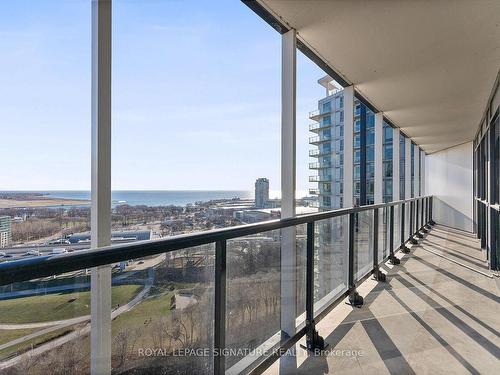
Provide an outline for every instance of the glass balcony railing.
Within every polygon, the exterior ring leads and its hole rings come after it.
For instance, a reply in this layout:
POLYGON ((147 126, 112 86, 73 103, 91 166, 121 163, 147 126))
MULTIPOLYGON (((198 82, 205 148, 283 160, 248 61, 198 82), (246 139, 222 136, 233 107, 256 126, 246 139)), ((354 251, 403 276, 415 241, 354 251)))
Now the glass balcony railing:
POLYGON ((326 176, 312 175, 314 176, 309 176, 309 182, 327 182, 332 181, 332 177, 330 176, 326 176))
POLYGON ((329 162, 317 162, 309 163, 309 169, 325 169, 330 168, 332 167, 332 163, 328 161, 329 162))
POLYGON ((309 119, 316 120, 317 120, 323 116, 331 113, 331 110, 327 110, 321 111, 318 109, 309 112, 309 119))
POLYGON ((309 112, 309 118, 311 119, 315 119, 319 117, 320 115, 320 111, 318 110, 314 110, 309 112))
POLYGON ((310 189, 309 190, 309 194, 314 195, 331 195, 332 191, 330 190, 311 189, 310 189))
POLYGON ((351 208, 298 216, 287 220, 275 220, 254 224, 169 237, 158 240, 128 243, 97 249, 0 262, 0 325, 10 327, 1 337, 0 370, 9 373, 29 373, 26 369, 36 368, 36 374, 58 373, 87 374, 92 367, 104 360, 111 364, 113 373, 165 373, 218 374, 226 372, 237 373, 265 360, 268 356, 284 352, 290 342, 281 339, 282 253, 292 250, 285 245, 292 243, 303 265, 294 276, 297 285, 289 299, 297 302, 297 334, 289 339, 295 343, 308 332, 314 329, 314 322, 322 318, 316 312, 330 308, 346 297, 355 305, 364 303, 355 292, 356 285, 373 273, 379 279, 383 278, 377 266, 389 260, 395 264, 399 261, 393 254, 397 248, 405 249, 405 244, 432 222, 432 197, 422 197, 380 205, 351 208), (111 352, 96 352, 91 343, 93 334, 111 344, 111 352), (91 286, 91 273, 97 271, 111 274, 107 285, 104 278, 98 288, 91 286), (106 309, 92 308, 93 301, 102 301, 112 307, 105 318, 106 309), (194 350, 202 350, 203 355, 181 355, 194 350), (111 327, 105 328, 106 321, 111 321, 111 327), (111 292, 106 298, 106 284, 111 292))
POLYGON ((329 128, 333 125, 330 123, 331 124, 327 124, 319 122, 320 123, 313 123, 309 125, 309 131, 314 132, 319 132, 317 131, 324 129, 329 128))
POLYGON ((324 150, 326 149, 321 150, 316 148, 315 149, 309 150, 309 156, 312 157, 318 157, 326 155, 330 155, 332 152, 332 150, 328 149, 324 150))
POLYGON ((309 143, 312 144, 317 145, 323 142, 327 142, 332 140, 332 139, 331 135, 322 135, 320 136, 310 137, 309 139, 309 143))

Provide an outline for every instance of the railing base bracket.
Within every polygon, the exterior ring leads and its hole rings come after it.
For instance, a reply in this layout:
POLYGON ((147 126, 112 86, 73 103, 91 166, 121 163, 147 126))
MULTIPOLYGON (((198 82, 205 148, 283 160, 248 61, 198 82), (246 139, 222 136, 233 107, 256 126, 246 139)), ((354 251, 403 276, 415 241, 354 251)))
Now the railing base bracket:
POLYGON ((427 229, 428 230, 432 229, 431 225, 428 223, 425 225, 426 230, 427 229))
POLYGON ((325 342, 323 337, 319 335, 318 331, 315 328, 315 321, 310 322, 306 323, 309 327, 306 336, 306 345, 299 345, 304 349, 308 351, 314 352, 320 350, 324 350, 328 346, 325 342))
POLYGON ((423 226, 420 230, 421 233, 426 234, 428 233, 428 230, 424 227, 423 226))
POLYGON ((401 252, 402 252, 406 254, 409 254, 410 253, 410 249, 407 247, 405 246, 407 245, 404 245, 400 247, 401 252))
POLYGON ((394 255, 390 255, 389 258, 390 263, 394 265, 399 265, 400 263, 400 259, 398 258, 394 255))
POLYGON ((354 291, 350 293, 349 296, 348 300, 349 300, 348 304, 354 307, 360 307, 362 306, 364 302, 363 298, 358 292, 354 291))
POLYGON ((412 237, 409 241, 412 245, 416 245, 418 244, 418 240, 412 237))
POLYGON ((379 270, 375 270, 377 271, 374 271, 374 275, 376 280, 380 282, 385 282, 386 280, 386 274, 379 270))
POLYGON ((429 223, 432 227, 433 226, 436 224, 433 220, 430 220, 429 223))

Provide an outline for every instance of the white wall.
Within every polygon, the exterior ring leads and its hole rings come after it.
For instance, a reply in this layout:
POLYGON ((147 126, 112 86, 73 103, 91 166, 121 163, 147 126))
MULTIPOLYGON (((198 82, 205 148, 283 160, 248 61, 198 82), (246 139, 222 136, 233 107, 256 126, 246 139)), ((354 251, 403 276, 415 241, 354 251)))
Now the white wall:
POLYGON ((454 147, 426 156, 425 161, 425 177, 426 193, 430 195, 434 195, 433 218, 437 223, 464 230, 471 232, 473 231, 473 166, 472 141, 468 143, 454 147))

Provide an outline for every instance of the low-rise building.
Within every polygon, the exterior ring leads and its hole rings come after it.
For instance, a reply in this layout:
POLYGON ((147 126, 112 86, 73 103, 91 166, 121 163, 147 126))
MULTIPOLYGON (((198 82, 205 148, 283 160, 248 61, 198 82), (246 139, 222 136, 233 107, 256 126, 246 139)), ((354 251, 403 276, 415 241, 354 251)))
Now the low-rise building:
POLYGON ((11 218, 8 216, 0 216, 0 248, 3 248, 9 246, 12 240, 11 218))

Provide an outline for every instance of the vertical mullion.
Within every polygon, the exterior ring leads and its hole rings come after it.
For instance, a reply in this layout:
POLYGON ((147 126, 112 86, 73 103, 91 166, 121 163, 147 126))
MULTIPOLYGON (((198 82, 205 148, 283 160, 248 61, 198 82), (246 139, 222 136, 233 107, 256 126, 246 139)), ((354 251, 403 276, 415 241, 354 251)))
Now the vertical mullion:
POLYGON ((225 373, 225 358, 223 355, 223 350, 225 349, 226 327, 226 244, 227 246, 226 240, 216 241, 215 262, 215 283, 214 300, 215 300, 214 315, 214 375, 220 375, 225 373))
MULTIPOLYGON (((92 0, 92 68, 91 101, 92 105, 91 124, 91 247, 96 248, 110 245, 111 241, 111 53, 111 29, 112 11, 111 0, 92 0)), ((111 269, 110 265, 94 267, 91 271, 91 374, 111 374, 111 269)))

